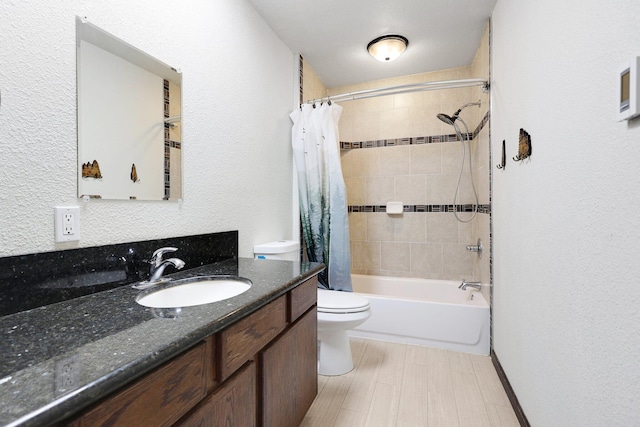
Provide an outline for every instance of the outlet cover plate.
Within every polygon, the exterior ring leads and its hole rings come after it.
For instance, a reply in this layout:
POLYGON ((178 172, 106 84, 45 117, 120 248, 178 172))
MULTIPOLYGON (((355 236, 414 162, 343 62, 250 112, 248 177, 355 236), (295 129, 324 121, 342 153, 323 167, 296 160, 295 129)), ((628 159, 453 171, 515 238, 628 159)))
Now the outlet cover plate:
POLYGON ((78 206, 69 206, 65 207, 54 207, 55 215, 54 214, 55 231, 55 241, 59 242, 80 241, 80 223, 79 219, 80 215, 80 211, 78 206))
POLYGON ((79 358, 77 354, 61 359, 55 360, 55 395, 59 396, 64 394, 79 387, 80 370, 79 358))

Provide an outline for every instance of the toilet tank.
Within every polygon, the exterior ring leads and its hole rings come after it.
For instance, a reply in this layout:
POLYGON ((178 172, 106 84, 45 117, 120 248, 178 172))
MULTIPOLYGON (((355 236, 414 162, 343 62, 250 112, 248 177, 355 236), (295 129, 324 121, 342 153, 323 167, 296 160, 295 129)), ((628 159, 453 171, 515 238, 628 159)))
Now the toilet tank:
POLYGON ((262 244, 255 245, 253 250, 255 259, 271 259, 280 260, 299 261, 300 242, 291 240, 281 240, 262 244))

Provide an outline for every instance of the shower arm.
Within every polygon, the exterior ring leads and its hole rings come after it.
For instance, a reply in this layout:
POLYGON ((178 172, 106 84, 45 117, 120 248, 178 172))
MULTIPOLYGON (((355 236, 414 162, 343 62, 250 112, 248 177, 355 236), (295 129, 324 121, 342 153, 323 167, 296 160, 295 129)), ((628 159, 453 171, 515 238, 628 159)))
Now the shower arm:
POLYGON ((481 101, 477 101, 479 102, 473 102, 465 104, 459 108, 457 112, 453 115, 456 116, 458 116, 462 110, 468 107, 472 106, 476 106, 480 107, 481 105, 481 101))

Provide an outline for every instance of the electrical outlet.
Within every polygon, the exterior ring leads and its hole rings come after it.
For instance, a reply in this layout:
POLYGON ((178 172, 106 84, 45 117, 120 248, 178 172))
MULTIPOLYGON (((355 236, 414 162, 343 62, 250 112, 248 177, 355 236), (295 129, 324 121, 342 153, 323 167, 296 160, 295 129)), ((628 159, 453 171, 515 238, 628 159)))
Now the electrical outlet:
POLYGON ((63 235, 73 235, 74 233, 74 225, 73 227, 74 215, 71 213, 64 213, 63 216, 63 232, 62 230, 63 235))
POLYGON ((55 360, 55 388, 56 396, 66 393, 78 387, 80 374, 79 369, 79 365, 78 354, 62 359, 55 360))
POLYGON ((78 205, 71 207, 55 207, 55 215, 54 219, 55 223, 55 242, 61 242, 76 241, 80 240, 80 231, 79 218, 80 214, 78 205))

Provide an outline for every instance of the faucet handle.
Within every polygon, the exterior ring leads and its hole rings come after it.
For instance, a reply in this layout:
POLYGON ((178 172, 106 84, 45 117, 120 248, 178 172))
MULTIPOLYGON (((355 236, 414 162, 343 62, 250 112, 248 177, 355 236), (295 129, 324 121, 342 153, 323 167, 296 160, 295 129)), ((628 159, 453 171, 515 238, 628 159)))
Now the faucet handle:
POLYGON ((170 252, 174 252, 178 250, 178 248, 174 247, 162 247, 153 252, 151 259, 150 258, 149 263, 154 264, 156 267, 159 266, 162 261, 162 257, 164 253, 170 252))

